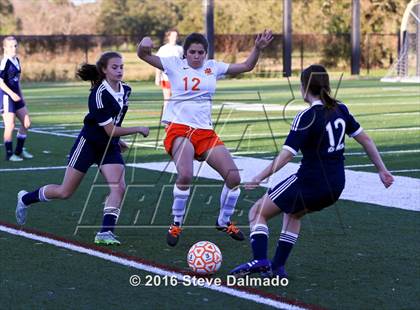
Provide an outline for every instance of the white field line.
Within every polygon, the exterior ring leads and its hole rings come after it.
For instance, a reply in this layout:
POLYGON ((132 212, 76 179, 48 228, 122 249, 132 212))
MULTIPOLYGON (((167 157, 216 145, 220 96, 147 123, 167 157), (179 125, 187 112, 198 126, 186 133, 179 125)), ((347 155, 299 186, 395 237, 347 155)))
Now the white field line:
MULTIPOLYGON (((403 154, 420 153, 420 149, 414 149, 410 150, 402 150, 382 151, 378 152, 382 155, 387 155, 392 154, 390 155, 399 154, 403 154)), ((345 152, 344 155, 347 156, 364 156, 367 154, 364 152, 345 152)), ((274 156, 267 156, 263 158, 266 159, 274 159, 274 156)), ((303 156, 299 154, 295 157, 297 158, 301 158, 303 156)), ((272 153, 270 152, 264 152, 267 153, 272 153)))
MULTIPOLYGON (((57 132, 43 131, 45 130, 30 129, 30 131, 37 133, 45 134, 49 135, 67 137, 75 138, 78 136, 74 134, 69 134, 57 132)), ((380 154, 391 154, 412 153, 419 153, 420 151, 420 150, 396 150, 392 151, 381 151, 380 154)), ((145 142, 141 143, 135 143, 135 146, 143 146, 149 148, 155 148, 156 146, 155 142, 145 142)), ((353 156, 366 155, 364 152, 351 152, 347 153, 346 151, 345 155, 349 156, 353 156)), ((261 151, 263 152, 249 152, 252 153, 258 153, 262 154, 267 153, 272 153, 270 152, 265 152, 261 151)), ((162 144, 158 144, 158 149, 165 149, 159 145, 163 145, 162 144)), ((271 157, 266 157, 266 159, 269 159, 273 157, 271 157)), ((420 128, 420 127, 414 127, 416 128, 420 128)), ((223 135, 220 136, 223 137, 223 135)))
MULTIPOLYGON (((341 197, 344 199, 367 203, 371 203, 391 207, 419 211, 418 200, 420 193, 420 180, 415 178, 396 176, 396 182, 390 189, 385 190, 379 182, 376 174, 368 172, 346 170, 347 185, 341 197)), ((252 158, 236 158, 235 160, 239 169, 243 172, 242 181, 251 180, 252 176, 260 171, 251 171, 254 169, 267 166, 271 160, 252 158)), ((297 171, 299 164, 289 163, 279 172, 272 178, 279 181, 288 175, 297 171), (288 169, 286 167, 294 167, 288 169)), ((159 161, 158 163, 130 164, 126 166, 130 166, 152 170, 163 171, 168 163, 159 161)), ((220 176, 211 168, 200 169, 200 177, 215 179, 221 180, 220 176)), ((381 154, 412 153, 416 153, 420 150, 403 150, 401 151, 389 151, 381 152, 381 154)), ((58 136, 75 137, 74 135, 56 133, 45 131, 34 131, 36 132, 58 136)), ((175 173, 177 172, 172 162, 166 172, 175 173)), ((362 152, 357 155, 365 155, 362 152)), ((194 166, 199 165, 195 161, 194 166)))
POLYGON ((371 167, 375 165, 371 164, 357 164, 355 165, 348 165, 344 167, 347 168, 358 168, 367 167, 371 167))
MULTIPOLYGON (((163 276, 176 277, 178 281, 185 282, 185 275, 180 273, 163 269, 150 265, 125 258, 105 253, 86 247, 69 243, 38 235, 0 225, 0 231, 2 231, 14 235, 41 242, 52 245, 56 247, 67 249, 76 252, 98 258, 121 265, 156 274, 163 276)), ((201 287, 208 289, 235 297, 248 300, 253 302, 270 306, 275 308, 282 309, 299 310, 303 308, 258 295, 259 294, 253 294, 223 285, 206 284, 201 287)))
MULTIPOLYGON (((386 190, 380 181, 377 173, 358 171, 354 171, 346 169, 346 186, 341 196, 341 199, 355 201, 365 203, 370 203, 387 207, 391 207, 415 211, 420 211, 420 205, 418 202, 420 195, 420 179, 403 176, 395 176, 395 183, 386 190)), ((249 180, 272 162, 270 160, 248 157, 236 157, 235 162, 240 172, 242 182, 251 181, 249 180)), ((298 170, 299 164, 293 163, 289 163, 268 180, 264 181, 261 186, 269 188, 281 181, 298 170)), ((162 171, 175 174, 176 170, 174 163, 160 162, 149 162, 145 163, 128 164, 127 166, 140 168, 157 171, 162 171)), ((222 180, 221 176, 206 163, 201 163, 194 161, 194 176, 211 179, 222 180)))
POLYGON ((420 169, 404 169, 400 170, 392 170, 389 172, 393 173, 406 172, 419 172, 420 170, 420 169))
POLYGON ((47 166, 43 167, 34 167, 16 168, 4 168, 0 169, 0 172, 15 172, 20 171, 24 172, 29 171, 33 171, 52 170, 58 170, 65 169, 68 167, 66 166, 47 166))
MULTIPOLYGON (((283 105, 269 104, 241 104, 241 106, 237 109, 240 110, 243 108, 243 111, 258 111, 263 112, 262 106, 264 105, 267 111, 283 111, 284 107, 283 105)), ((83 111, 77 112, 73 111, 71 112, 60 112, 57 111, 53 112, 32 112, 29 114, 38 116, 47 115, 84 115, 87 113, 86 111, 82 112, 83 111)), ((375 114, 375 116, 406 116, 419 115, 420 112, 413 112, 388 113, 375 114)), ((130 109, 129 112, 141 113, 146 112, 156 112, 159 110, 146 110, 130 109)), ((286 111, 298 110, 302 110, 308 106, 301 105, 296 108, 292 109, 289 107, 286 108, 286 111)), ((235 118, 234 121, 253 121, 253 119, 245 118, 235 118)), ((214 105, 212 109, 220 109, 222 105, 214 105)), ((219 122, 229 121, 227 119, 220 119, 219 122)), ((228 104, 227 108, 232 108, 236 109, 235 106, 229 106, 228 104)), ((363 115, 367 117, 370 115, 369 114, 363 115)), ((289 117, 292 118, 292 116, 289 117)))
MULTIPOLYGON (((73 126, 76 124, 61 124, 60 126, 54 127, 35 127, 28 130, 37 133, 47 134, 56 136, 71 137, 77 137, 77 135, 67 134, 65 133, 68 132, 73 133, 78 133, 80 129, 66 129, 62 126, 69 125, 73 126), (56 130, 59 132, 52 132, 46 130, 56 130)), ((415 131, 419 130, 420 132, 420 127, 406 127, 404 128, 385 128, 369 129, 365 129, 366 132, 383 132, 390 131, 394 132, 405 131, 415 131)), ((247 133, 244 138, 255 137, 263 137, 272 138, 264 133, 257 133, 253 134, 251 133, 247 133)), ((242 137, 242 134, 225 134, 218 132, 219 136, 222 138, 229 138, 242 137)), ((279 133, 275 133, 275 136, 286 136, 289 132, 281 132, 279 133)), ((139 122, 133 121, 127 121, 126 124, 139 124, 139 122)), ((1 128, 4 126, 0 126, 1 128)))
POLYGON ((391 113, 377 114, 375 115, 392 116, 401 116, 410 115, 408 116, 413 115, 420 115, 420 112, 401 112, 399 113, 391 113))
POLYGON ((76 115, 81 114, 85 114, 88 112, 86 111, 70 111, 66 112, 60 111, 52 111, 50 112, 31 112, 30 115, 71 115, 75 114, 76 115))
MULTIPOLYGON (((29 171, 33 171, 54 170, 60 170, 65 169, 68 167, 66 166, 43 166, 41 167, 37 167, 15 168, 2 168, 1 167, 0 172, 16 172, 20 171, 24 172, 29 171)), ((372 167, 375 165, 371 164, 361 164, 359 165, 349 165, 344 167, 347 168, 355 168, 368 167, 372 167)), ((393 170, 389 171, 392 173, 403 172, 416 172, 420 171, 420 169, 405 169, 401 170, 393 170)), ((236 152, 235 155, 255 154, 260 152, 236 152)), ((126 165, 131 166, 131 163, 126 165)), ((149 147, 151 146, 146 146, 149 147)), ((133 167, 136 168, 138 167, 133 167)))

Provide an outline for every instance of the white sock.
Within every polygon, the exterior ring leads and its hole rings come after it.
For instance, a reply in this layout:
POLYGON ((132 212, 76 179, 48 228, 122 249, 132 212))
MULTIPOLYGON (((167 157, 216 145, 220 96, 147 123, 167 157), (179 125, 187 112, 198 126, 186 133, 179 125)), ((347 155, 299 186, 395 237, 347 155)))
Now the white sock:
POLYGON ((222 190, 222 191, 220 199, 220 206, 221 204, 218 220, 218 224, 221 226, 226 226, 229 221, 230 223, 230 218, 234 211, 236 204, 241 192, 240 188, 234 189, 229 189, 225 184, 222 190))
POLYGON ((186 207, 187 203, 190 193, 190 189, 184 190, 179 189, 175 184, 173 192, 173 199, 174 197, 172 208, 172 214, 174 217, 174 222, 176 222, 182 225, 186 207))
POLYGON ((50 201, 52 199, 47 198, 45 195, 45 190, 47 186, 46 184, 45 186, 44 186, 39 189, 39 193, 38 198, 39 196, 39 201, 44 202, 50 201))

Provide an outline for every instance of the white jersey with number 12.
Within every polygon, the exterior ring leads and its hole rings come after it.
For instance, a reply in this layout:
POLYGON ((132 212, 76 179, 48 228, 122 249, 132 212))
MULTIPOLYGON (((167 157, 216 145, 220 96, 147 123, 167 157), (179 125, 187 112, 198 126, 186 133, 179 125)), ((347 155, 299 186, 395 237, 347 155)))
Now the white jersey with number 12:
POLYGON ((216 80, 225 74, 228 69, 229 64, 212 60, 206 60, 202 67, 195 69, 189 66, 186 59, 181 59, 177 57, 160 57, 164 69, 164 73, 168 75, 171 86, 172 95, 164 111, 162 122, 183 124, 194 128, 207 129, 212 129, 213 125, 211 117, 212 107, 212 99, 216 89, 216 80))

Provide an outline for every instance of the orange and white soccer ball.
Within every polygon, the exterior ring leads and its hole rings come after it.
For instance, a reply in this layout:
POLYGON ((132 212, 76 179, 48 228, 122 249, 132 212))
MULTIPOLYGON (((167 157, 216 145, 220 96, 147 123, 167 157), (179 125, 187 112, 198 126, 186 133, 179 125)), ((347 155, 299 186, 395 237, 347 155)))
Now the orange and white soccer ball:
POLYGON ((187 261, 189 266, 194 273, 201 275, 209 275, 213 274, 219 270, 222 262, 222 255, 220 250, 214 243, 207 241, 201 241, 194 244, 190 249, 187 256, 187 261))

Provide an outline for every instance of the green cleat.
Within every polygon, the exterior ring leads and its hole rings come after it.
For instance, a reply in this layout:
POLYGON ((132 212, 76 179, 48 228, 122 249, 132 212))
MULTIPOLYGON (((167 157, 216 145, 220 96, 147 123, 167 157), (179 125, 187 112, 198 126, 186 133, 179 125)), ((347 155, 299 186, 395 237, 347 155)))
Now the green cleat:
POLYGON ((118 245, 122 244, 117 240, 115 235, 110 231, 105 231, 107 232, 98 232, 95 237, 94 243, 96 244, 103 245, 118 245))

